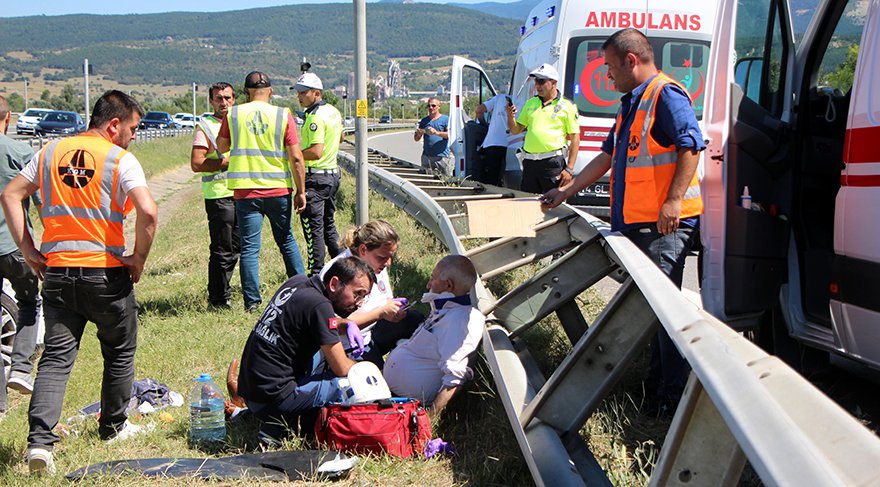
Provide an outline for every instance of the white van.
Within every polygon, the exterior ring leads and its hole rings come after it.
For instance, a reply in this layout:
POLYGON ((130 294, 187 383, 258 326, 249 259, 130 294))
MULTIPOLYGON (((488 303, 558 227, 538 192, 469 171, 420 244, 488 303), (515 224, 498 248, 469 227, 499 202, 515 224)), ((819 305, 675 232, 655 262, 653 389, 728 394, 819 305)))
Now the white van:
POLYGON ((704 122, 710 143, 706 152, 702 191, 705 209, 701 225, 704 251, 702 296, 705 309, 734 326, 756 327, 762 337, 781 338, 794 337, 798 342, 831 352, 832 359, 848 358, 878 370, 880 364, 880 138, 880 0, 721 0, 709 68, 714 77, 707 91, 704 122), (748 187, 751 203, 743 204, 744 187, 748 187))
MULTIPOLYGON (((716 4, 714 0, 624 0, 604 2, 580 0, 544 0, 534 8, 520 30, 520 39, 508 92, 518 109, 537 92, 527 74, 543 63, 552 64, 560 74, 558 89, 578 106, 580 115, 581 138, 576 171, 584 167, 599 151, 614 121, 621 95, 607 77, 601 46, 610 35, 623 28, 634 27, 645 33, 653 45, 657 66, 666 74, 680 82, 691 94, 698 119, 702 118, 709 52, 716 4)), ((456 175, 466 176, 471 163, 467 156, 469 142, 464 134, 475 106, 494 95, 496 91, 480 66, 472 61, 456 57, 453 62, 450 104, 450 145, 456 159, 456 175)), ((607 177, 590 186, 569 203, 594 207, 590 211, 600 216, 607 216, 610 196, 610 186, 607 177)), ((522 146, 524 134, 509 138, 508 173, 521 170, 512 152, 522 146)))

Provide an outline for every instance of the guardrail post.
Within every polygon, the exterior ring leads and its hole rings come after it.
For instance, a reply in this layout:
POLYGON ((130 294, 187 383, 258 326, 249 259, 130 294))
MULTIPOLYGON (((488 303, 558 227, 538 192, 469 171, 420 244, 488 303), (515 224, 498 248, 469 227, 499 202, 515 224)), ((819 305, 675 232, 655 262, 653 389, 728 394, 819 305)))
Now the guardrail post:
POLYGON ((734 486, 739 482, 746 461, 746 457, 717 409, 693 373, 689 379, 683 396, 663 445, 660 457, 651 477, 650 486, 734 486))

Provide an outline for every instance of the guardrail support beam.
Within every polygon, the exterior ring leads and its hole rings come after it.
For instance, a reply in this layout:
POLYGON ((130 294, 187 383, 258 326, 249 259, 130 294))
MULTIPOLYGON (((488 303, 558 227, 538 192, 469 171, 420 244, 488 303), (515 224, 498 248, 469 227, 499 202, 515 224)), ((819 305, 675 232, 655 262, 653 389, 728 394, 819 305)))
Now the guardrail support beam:
POLYGON ((717 409, 695 376, 691 374, 683 396, 663 445, 660 457, 651 477, 650 486, 685 486, 689 487, 702 486, 737 486, 746 462, 746 457, 717 409))

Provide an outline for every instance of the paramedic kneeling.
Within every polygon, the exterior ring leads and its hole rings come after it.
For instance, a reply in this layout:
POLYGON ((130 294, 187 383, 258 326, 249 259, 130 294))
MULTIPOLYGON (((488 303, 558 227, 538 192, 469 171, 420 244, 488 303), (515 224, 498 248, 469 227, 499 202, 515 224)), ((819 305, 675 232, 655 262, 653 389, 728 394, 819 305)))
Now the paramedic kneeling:
POLYGON ((437 414, 474 374, 468 366, 468 358, 476 349, 482 337, 485 321, 483 314, 472 305, 470 293, 477 279, 477 273, 471 261, 466 257, 459 255, 450 255, 442 259, 435 267, 427 286, 430 291, 423 295, 422 301, 430 303, 432 311, 428 318, 419 326, 410 339, 402 343, 389 353, 384 370, 384 375, 390 389, 397 396, 417 398, 426 404, 431 404, 431 414, 437 414))
POLYGON ((345 326, 345 321, 336 316, 346 316, 356 309, 369 293, 376 276, 366 262, 354 256, 337 260, 322 278, 297 275, 285 282, 275 294, 258 320, 245 345, 241 360, 241 372, 238 383, 238 392, 245 400, 249 409, 264 422, 260 432, 261 440, 271 443, 285 435, 285 424, 295 428, 300 416, 324 405, 338 394, 335 377, 344 377, 355 362, 348 358, 340 341, 338 326, 345 326), (331 369, 326 374, 311 376, 312 359, 318 350, 322 351, 331 369))

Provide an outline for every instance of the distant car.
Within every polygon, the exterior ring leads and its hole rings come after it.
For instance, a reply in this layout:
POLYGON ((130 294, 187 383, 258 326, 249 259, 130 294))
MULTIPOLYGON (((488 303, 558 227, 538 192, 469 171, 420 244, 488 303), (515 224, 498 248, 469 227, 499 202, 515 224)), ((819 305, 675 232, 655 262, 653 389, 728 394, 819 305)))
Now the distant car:
POLYGON ((175 120, 176 122, 181 128, 194 128, 195 122, 192 115, 185 115, 175 120))
POLYGON ((205 112, 200 115, 199 119, 204 119, 208 117, 213 117, 213 112, 205 112))
POLYGON ((139 130, 160 129, 177 128, 178 124, 174 120, 168 112, 151 111, 146 113, 146 114, 141 120, 139 126, 139 130))
POLYGON ((36 135, 71 135, 80 133, 86 131, 86 126, 82 118, 78 113, 66 111, 53 111, 45 116, 42 120, 37 123, 35 130, 36 135))
POLYGON ((190 113, 186 113, 180 112, 179 113, 175 113, 172 118, 174 119, 174 121, 179 123, 184 117, 190 117, 194 116, 190 113))
POLYGON ((391 123, 393 122, 393 118, 389 115, 382 115, 380 118, 378 123, 391 123))
POLYGON ((344 118, 343 125, 345 127, 352 127, 355 125, 355 121, 354 117, 348 116, 344 118))
POLYGON ((36 124, 47 115, 52 112, 52 110, 46 109, 29 109, 18 116, 16 127, 16 133, 20 135, 23 134, 35 134, 36 124))

